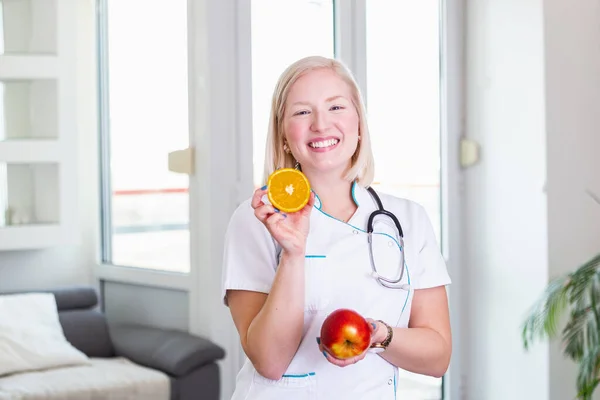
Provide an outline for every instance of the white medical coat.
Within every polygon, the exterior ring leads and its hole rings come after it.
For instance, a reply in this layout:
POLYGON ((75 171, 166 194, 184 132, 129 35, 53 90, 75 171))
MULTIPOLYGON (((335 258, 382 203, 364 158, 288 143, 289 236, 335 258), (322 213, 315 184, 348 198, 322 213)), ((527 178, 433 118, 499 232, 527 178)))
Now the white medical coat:
MULTIPOLYGON (((305 304, 303 336, 299 347, 282 379, 276 381, 260 376, 248 358, 238 375, 233 400, 301 400, 346 399, 369 400, 395 399, 399 369, 370 350, 364 359, 355 364, 342 368, 329 363, 319 349, 316 339, 320 334, 321 325, 329 313, 340 308, 354 309, 365 317, 382 320, 393 326, 408 327, 414 289, 430 288, 449 284, 450 280, 429 219, 423 207, 414 202, 379 193, 385 209, 395 214, 403 228, 406 271, 401 282, 410 284, 411 290, 384 288, 372 277, 366 230, 368 217, 378 206, 366 189, 355 183, 352 188, 352 195, 358 209, 347 223, 336 219, 321 210, 318 195, 310 218, 310 231, 307 239, 305 270, 305 304)), ((222 294, 226 303, 226 290, 235 289, 269 293, 278 265, 281 249, 255 215, 248 199, 233 214, 226 234, 222 294)), ((399 248, 395 226, 390 218, 377 216, 374 228, 373 251, 378 274, 394 279, 400 276, 399 248)))

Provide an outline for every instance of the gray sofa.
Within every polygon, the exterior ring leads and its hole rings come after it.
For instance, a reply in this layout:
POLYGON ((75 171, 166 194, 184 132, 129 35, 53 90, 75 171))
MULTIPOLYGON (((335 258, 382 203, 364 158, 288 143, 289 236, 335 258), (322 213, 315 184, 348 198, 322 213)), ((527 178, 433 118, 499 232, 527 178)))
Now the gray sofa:
POLYGON ((38 292, 54 293, 58 309, 60 322, 66 338, 71 344, 89 357, 102 358, 124 357, 139 365, 161 371, 169 376, 172 400, 202 399, 209 400, 218 400, 220 395, 220 371, 216 362, 225 356, 224 350, 207 339, 179 331, 159 329, 146 326, 127 325, 109 326, 104 315, 98 308, 98 295, 92 287, 76 287, 38 292))

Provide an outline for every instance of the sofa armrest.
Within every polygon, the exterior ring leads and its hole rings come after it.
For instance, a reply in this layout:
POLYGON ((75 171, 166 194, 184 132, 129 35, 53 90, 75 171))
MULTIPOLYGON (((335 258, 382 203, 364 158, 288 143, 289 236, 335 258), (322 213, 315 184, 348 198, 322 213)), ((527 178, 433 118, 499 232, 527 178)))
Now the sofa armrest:
POLYGON ((175 377, 183 376, 195 369, 223 358, 225 354, 223 349, 207 339, 183 332, 136 325, 121 325, 110 328, 110 333, 116 355, 124 357, 138 364, 164 372, 175 377))

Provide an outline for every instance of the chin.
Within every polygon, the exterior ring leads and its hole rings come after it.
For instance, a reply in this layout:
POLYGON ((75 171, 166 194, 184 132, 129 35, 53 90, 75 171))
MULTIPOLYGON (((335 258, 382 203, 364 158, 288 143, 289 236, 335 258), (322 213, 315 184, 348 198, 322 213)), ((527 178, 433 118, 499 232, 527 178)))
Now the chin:
POLYGON ((300 163, 304 172, 310 172, 320 174, 334 174, 339 175, 341 179, 350 167, 350 160, 341 162, 338 160, 320 160, 317 162, 309 162, 305 164, 300 163))

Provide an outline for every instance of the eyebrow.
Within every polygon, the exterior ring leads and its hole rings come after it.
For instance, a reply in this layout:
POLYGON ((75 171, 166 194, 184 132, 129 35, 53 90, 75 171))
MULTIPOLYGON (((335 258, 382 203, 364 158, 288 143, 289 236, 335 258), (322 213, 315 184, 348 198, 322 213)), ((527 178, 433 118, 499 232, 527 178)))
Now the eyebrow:
MULTIPOLYGON (((335 95, 337 96, 333 96, 326 99, 325 102, 329 102, 342 98, 344 98, 344 96, 340 95, 335 95)), ((296 102, 291 105, 310 105, 309 103, 300 101, 301 102, 296 102)))

